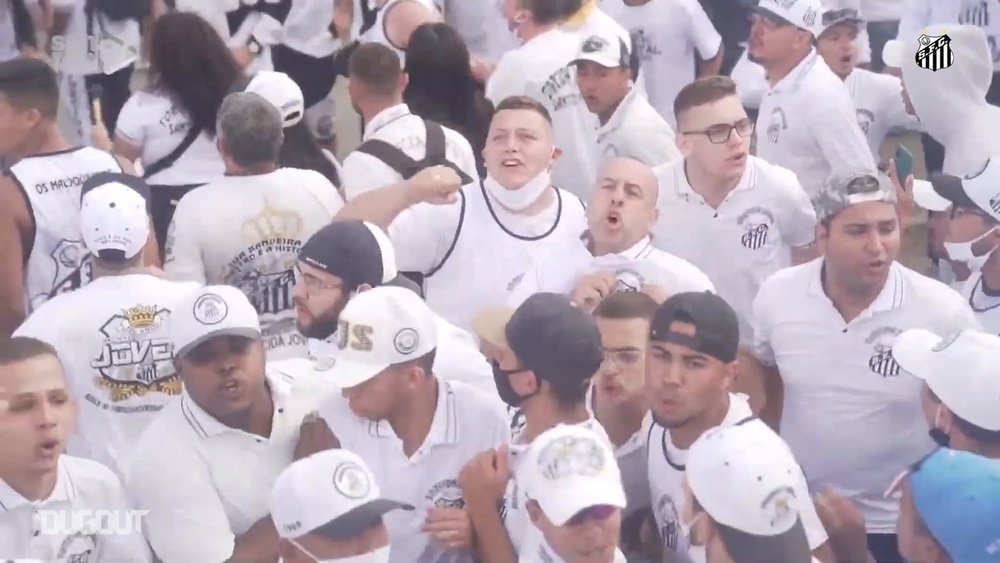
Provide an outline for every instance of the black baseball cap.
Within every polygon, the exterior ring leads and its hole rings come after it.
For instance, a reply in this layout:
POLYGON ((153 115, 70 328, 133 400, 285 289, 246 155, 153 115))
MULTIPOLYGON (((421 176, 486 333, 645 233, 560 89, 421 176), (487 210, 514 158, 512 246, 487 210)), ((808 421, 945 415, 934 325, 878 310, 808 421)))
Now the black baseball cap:
POLYGON ((739 342, 739 323, 736 313, 726 301, 714 293, 706 292, 687 292, 676 294, 667 299, 656 312, 651 323, 650 341, 667 342, 682 345, 726 363, 730 363, 736 360, 739 342), (671 326, 675 321, 694 325, 695 332, 694 336, 672 331, 671 326))
POLYGON ((966 191, 962 177, 940 173, 932 173, 929 178, 932 188, 938 195, 947 200, 954 206, 961 208, 978 210, 982 208, 972 200, 966 191))
POLYGON ((483 311, 473 319, 473 327, 479 337, 495 345, 511 350, 517 357, 522 367, 532 370, 539 378, 568 387, 578 382, 582 383, 594 375, 602 363, 604 353, 600 333, 593 318, 582 310, 572 305, 565 295, 543 292, 532 295, 516 309, 496 308, 483 311))
POLYGON ((394 249, 388 237, 378 226, 362 221, 342 221, 331 223, 325 226, 308 239, 301 249, 298 260, 357 285, 366 284, 374 288, 393 282, 398 275, 394 249))

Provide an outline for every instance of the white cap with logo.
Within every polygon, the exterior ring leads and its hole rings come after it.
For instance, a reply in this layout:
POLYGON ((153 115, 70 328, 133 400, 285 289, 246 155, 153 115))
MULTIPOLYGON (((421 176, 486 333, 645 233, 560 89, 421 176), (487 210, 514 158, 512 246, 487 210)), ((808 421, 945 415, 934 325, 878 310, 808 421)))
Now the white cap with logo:
POLYGON ((258 71, 246 87, 244 91, 254 93, 262 97, 277 108, 283 120, 283 127, 287 128, 300 122, 305 114, 305 105, 303 91, 287 74, 274 71, 258 71))
POLYGON ((105 254, 117 254, 126 261, 140 253, 145 246, 149 235, 149 222, 145 197, 124 183, 110 182, 95 187, 86 192, 81 198, 80 221, 81 234, 88 251, 102 258, 111 258, 105 254))
POLYGON ((548 519, 558 526, 562 526, 583 510, 595 506, 625 507, 626 499, 620 471, 614 453, 606 439, 589 429, 579 425, 560 424, 536 437, 532 442, 524 459, 519 464, 516 479, 529 498, 536 501, 548 519))
POLYGON ((824 6, 820 0, 760 0, 754 11, 770 17, 776 17, 817 36, 822 32, 821 15, 824 11, 824 6))
POLYGON ((257 312, 246 296, 235 286, 202 286, 182 298, 172 310, 170 331, 175 357, 180 358, 196 346, 216 336, 230 335, 256 339, 262 335, 257 312))
POLYGON ((582 42, 578 55, 570 64, 575 64, 582 61, 591 61, 607 68, 629 67, 630 61, 630 46, 614 33, 605 35, 597 34, 586 37, 582 42))
POLYGON ((893 345, 892 355, 902 368, 914 376, 925 381, 930 389, 950 411, 971 424, 990 431, 1000 431, 1000 337, 975 330, 964 330, 943 338, 929 331, 921 329, 910 329, 898 336, 893 345))
POLYGON ((385 514, 396 509, 413 510, 413 506, 383 498, 374 476, 363 460, 355 453, 341 449, 332 449, 316 453, 293 463, 278 476, 270 494, 271 516, 280 537, 293 539, 308 534, 320 535, 333 540, 345 540, 358 536, 385 514))
POLYGON ((342 388, 354 387, 376 376, 390 366, 418 359, 437 348, 437 331, 434 313, 419 295, 408 289, 390 286, 380 286, 359 293, 347 303, 340 315, 340 330, 335 337, 341 349, 335 363, 326 375, 332 385, 342 388))

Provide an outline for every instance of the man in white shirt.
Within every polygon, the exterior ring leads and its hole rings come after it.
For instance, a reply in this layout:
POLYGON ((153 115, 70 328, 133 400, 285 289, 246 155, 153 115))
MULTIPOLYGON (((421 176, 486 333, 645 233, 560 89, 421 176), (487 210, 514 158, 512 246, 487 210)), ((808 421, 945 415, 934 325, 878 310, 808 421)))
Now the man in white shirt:
POLYGON ((386 515, 394 562, 431 561, 445 560, 472 563, 473 538, 458 477, 464 465, 480 453, 505 445, 510 437, 504 407, 495 394, 489 395, 458 382, 439 380, 432 370, 438 339, 433 314, 419 296, 406 288, 382 286, 354 296, 341 313, 340 354, 335 364, 322 377, 337 390, 325 399, 318 410, 342 448, 357 453, 373 469, 380 487, 389 496, 416 507, 415 511, 386 515))
MULTIPOLYGON (((647 449, 648 473, 653 512, 661 550, 684 561, 704 562, 707 558, 703 546, 691 545, 683 532, 684 522, 681 518, 691 507, 682 487, 690 446, 709 429, 740 424, 754 415, 745 396, 731 392, 737 373, 737 355, 739 340, 739 324, 735 312, 721 297, 707 292, 674 294, 661 305, 652 319, 646 361, 646 389, 654 424, 648 436, 647 449)), ((821 550, 828 536, 810 504, 805 521, 810 549, 821 550)), ((796 489, 797 496, 809 499, 804 480, 796 489)))
POLYGON ((580 5, 577 1, 565 2, 510 0, 505 4, 509 18, 523 44, 501 58, 486 85, 485 96, 496 106, 511 96, 528 96, 543 104, 552 119, 554 144, 562 154, 552 170, 554 185, 578 194, 589 193, 596 175, 596 155, 593 149, 596 142, 597 119, 586 107, 575 78, 575 69, 570 63, 578 55, 582 38, 576 34, 559 28, 560 24, 572 15, 580 5))
POLYGON ((56 350, 50 345, 34 338, 17 337, 0 340, 0 450, 3 454, 0 458, 0 557, 6 559, 72 563, 83 561, 98 563, 134 562, 143 563, 150 561, 150 554, 135 514, 131 512, 120 482, 110 470, 94 461, 66 455, 62 453, 73 427, 77 404, 71 398, 56 350), (115 525, 111 533, 101 532, 103 526, 95 512, 109 514, 115 525))
POLYGON ((698 77, 719 74, 725 55, 722 38, 709 19, 701 3, 695 0, 604 0, 601 4, 602 9, 630 32, 634 49, 640 64, 640 70, 650 103, 670 126, 676 129, 673 107, 674 100, 683 86, 698 77))
POLYGON ((659 217, 653 229, 652 245, 689 261, 705 272, 719 293, 736 311, 740 319, 741 344, 747 348, 753 343, 750 319, 753 300, 765 279, 780 269, 812 259, 817 254, 814 247, 816 219, 812 204, 793 173, 750 154, 750 144, 754 126, 738 96, 736 84, 729 77, 713 76, 698 79, 683 88, 674 103, 679 129, 677 142, 685 158, 654 169, 661 191, 657 203, 659 217))
POLYGON ((67 387, 80 410, 75 432, 70 437, 65 453, 99 462, 123 478, 122 458, 130 452, 149 422, 165 405, 179 397, 182 386, 174 367, 169 335, 169 318, 177 299, 196 288, 192 283, 167 281, 143 267, 143 252, 150 230, 147 206, 148 188, 141 179, 121 174, 102 173, 84 182, 80 216, 81 231, 86 247, 93 259, 94 281, 77 291, 57 296, 38 308, 13 334, 41 339, 56 348, 67 373, 67 387))
POLYGON ((306 387, 303 381, 265 373, 264 348, 257 312, 240 290, 230 286, 206 286, 186 294, 176 306, 170 329, 177 371, 185 387, 180 399, 167 405, 149 425, 125 465, 128 490, 140 508, 149 511, 143 523, 145 534, 158 559, 164 563, 278 558, 278 535, 269 515, 268 494, 280 472, 296 459, 308 453, 303 444, 306 428, 322 422, 303 419, 317 406, 316 386, 306 387))
POLYGON ((491 67, 506 53, 518 47, 517 38, 509 27, 504 15, 504 6, 507 0, 435 0, 443 13, 446 22, 461 35, 474 59, 491 67))
POLYGON ((349 91, 352 103, 364 119, 365 129, 361 145, 346 157, 343 164, 343 186, 346 199, 351 200, 363 193, 408 179, 421 169, 436 165, 447 165, 463 175, 463 184, 479 180, 471 144, 458 132, 412 114, 402 97, 408 79, 398 66, 395 56, 386 45, 372 43, 359 46, 351 56, 349 67, 349 91))
POLYGON ((550 293, 539 293, 532 296, 515 310, 500 308, 483 310, 476 318, 476 330, 484 348, 492 358, 496 384, 500 398, 512 408, 521 409, 518 417, 523 417, 523 427, 515 430, 512 446, 484 452, 471 461, 463 471, 460 480, 468 512, 477 538, 477 549, 480 557, 492 561, 515 561, 519 555, 525 561, 533 561, 544 539, 526 512, 524 488, 514 476, 525 447, 545 431, 561 423, 580 426, 596 433, 607 441, 607 435, 587 409, 587 395, 603 357, 600 334, 593 319, 562 296, 550 293))
POLYGON ((684 486, 687 509, 681 520, 691 528, 691 541, 706 548, 709 563, 720 563, 736 561, 817 562, 810 552, 807 517, 812 505, 804 487, 805 476, 787 444, 760 419, 750 419, 739 424, 711 429, 704 433, 690 448, 684 486))
POLYGON ((487 175, 482 182, 463 186, 454 170, 440 166, 425 169, 404 183, 365 193, 349 202, 338 215, 337 220, 362 219, 386 229, 395 247, 400 271, 423 273, 427 300, 434 311, 461 328, 470 328, 473 315, 484 307, 504 305, 517 280, 535 257, 578 240, 586 227, 584 205, 572 194, 552 185, 550 172, 559 154, 552 140, 552 125, 546 108, 532 98, 512 97, 501 103, 494 114, 484 152, 487 175))
POLYGON ((820 0, 799 0, 792 2, 773 0, 761 0, 755 15, 748 47, 750 56, 765 69, 769 89, 761 103, 757 121, 756 155, 769 162, 787 168, 796 174, 803 189, 812 199, 818 195, 825 181, 832 175, 841 176, 861 170, 874 171, 876 166, 863 133, 857 125, 856 112, 850 96, 842 83, 812 48, 823 8, 820 0))
POLYGON ((603 297, 617 290, 638 290, 653 284, 670 293, 686 291, 715 291, 706 275, 690 263, 654 247, 649 235, 658 218, 657 204, 658 196, 657 182, 648 166, 630 158, 616 157, 604 164, 587 210, 589 228, 585 235, 538 257, 517 281, 506 304, 516 306, 533 293, 540 291, 571 294, 575 303, 591 311, 603 297))
POLYGON ((302 243, 330 221, 343 205, 339 193, 325 177, 314 171, 278 167, 277 162, 283 138, 281 116, 276 108, 257 94, 241 92, 228 95, 219 111, 217 143, 226 165, 226 177, 197 188, 186 194, 177 205, 166 243, 165 271, 170 278, 213 284, 221 283, 236 286, 247 295, 260 314, 269 358, 276 360, 305 354, 306 341, 296 330, 292 298, 295 260, 302 243))
POLYGON ((391 512, 399 510, 414 510, 412 506, 384 497, 375 475, 362 458, 346 449, 328 449, 296 461, 280 474, 273 487, 270 499, 271 514, 281 540, 279 551, 283 563, 308 563, 345 560, 355 563, 388 563, 390 559, 390 544, 389 533, 384 522, 391 512))
POLYGON ((919 382, 900 376, 900 368, 890 350, 898 334, 910 328, 924 328, 943 335, 979 325, 961 295, 941 283, 909 270, 895 261, 900 245, 895 189, 886 178, 864 173, 830 182, 817 202, 820 218, 818 241, 824 257, 774 274, 762 286, 753 306, 755 350, 759 365, 743 364, 740 385, 758 394, 765 389, 761 417, 780 430, 808 476, 811 491, 830 486, 859 505, 865 517, 869 547, 878 561, 899 561, 894 533, 899 503, 882 495, 907 459, 918 459, 934 446, 923 430, 919 382), (843 444, 849 444, 853 455, 843 456, 843 444))
POLYGON ((576 69, 576 79, 587 108, 598 118, 599 126, 596 147, 598 163, 607 158, 618 156, 636 159, 650 166, 664 164, 679 156, 674 141, 674 131, 649 102, 644 92, 634 85, 628 44, 613 34, 587 36, 583 39, 577 58, 571 63, 576 69))
POLYGON ((820 32, 817 38, 816 50, 833 72, 842 79, 850 94, 856 110, 857 121, 865 135, 874 158, 879 160, 882 147, 889 132, 896 128, 919 129, 919 122, 916 117, 908 113, 900 95, 901 87, 900 79, 889 74, 877 73, 857 67, 857 48, 855 42, 863 23, 855 9, 827 10, 821 16, 820 32))
POLYGON ((523 562, 546 561, 574 561, 583 560, 599 563, 625 563, 625 557, 617 547, 626 499, 621 474, 610 446, 602 436, 580 426, 560 424, 542 433, 531 443, 517 469, 517 482, 523 486, 527 501, 525 507, 533 525, 541 532, 543 539, 536 552, 522 553, 519 560, 523 562))

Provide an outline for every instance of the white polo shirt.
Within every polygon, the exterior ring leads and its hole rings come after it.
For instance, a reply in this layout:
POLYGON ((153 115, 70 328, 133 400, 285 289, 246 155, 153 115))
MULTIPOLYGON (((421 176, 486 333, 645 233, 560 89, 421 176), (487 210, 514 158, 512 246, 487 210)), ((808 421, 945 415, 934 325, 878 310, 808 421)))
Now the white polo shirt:
POLYGON ((174 368, 172 346, 169 338, 170 316, 176 301, 199 286, 189 282, 172 282, 147 273, 100 277, 77 291, 57 296, 38 309, 15 331, 14 336, 30 336, 49 343, 57 349, 66 374, 67 389, 78 405, 77 425, 67 444, 66 454, 95 460, 113 470, 121 480, 125 478, 120 462, 135 446, 144 430, 165 405, 179 399, 183 385, 174 368))
MULTIPOLYGON (((536 552, 523 554, 518 558, 519 563, 565 563, 565 560, 559 556, 551 546, 543 539, 540 543, 536 552)), ((613 563, 626 563, 626 558, 619 548, 615 548, 613 563)))
POLYGON ((648 235, 621 253, 595 257, 579 239, 554 248, 538 257, 515 281, 506 305, 516 308, 534 293, 547 292, 570 294, 583 276, 596 273, 612 273, 620 282, 629 286, 653 284, 660 286, 671 294, 694 291, 715 291, 715 287, 709 277, 696 266, 686 260, 656 248, 648 235))
POLYGON ((422 530, 429 508, 463 508, 465 504, 458 481, 459 474, 466 463, 481 452, 509 443, 509 434, 504 407, 495 393, 491 396, 458 382, 438 381, 438 400, 430 430, 421 447, 408 459, 403 451, 403 444, 386 421, 372 421, 355 416, 340 392, 331 393, 321 404, 319 412, 339 439, 342 447, 359 455, 371 468, 384 497, 409 504, 417 508, 412 511, 396 511, 384 516, 392 548, 391 563, 411 563, 415 561, 449 561, 455 563, 473 563, 473 553, 448 552, 431 540, 422 530))
POLYGON ((223 425, 198 406, 187 393, 164 409, 149 426, 136 447, 127 470, 127 488, 140 508, 150 511, 144 521, 145 535, 158 558, 164 563, 189 563, 197 561, 225 561, 232 555, 236 538, 269 513, 268 495, 278 475, 292 462, 301 423, 305 415, 314 410, 320 399, 314 386, 303 378, 294 380, 284 373, 267 377, 274 405, 271 435, 266 438, 223 425))
POLYGON ((751 313, 753 301, 762 283, 773 273, 791 265, 790 249, 813 244, 815 236, 816 214, 810 201, 792 172, 749 155, 742 178, 717 209, 713 208, 690 186, 685 170, 683 159, 654 169, 660 188, 658 206, 661 215, 654 229, 653 244, 690 262, 705 272, 723 298, 734 308, 740 320, 741 341, 745 347, 752 345, 751 313))
MULTIPOLYGON (((422 160, 426 155, 426 129, 421 118, 411 113, 406 104, 400 104, 386 109, 376 115, 366 127, 362 142, 377 139, 387 142, 400 149, 406 154, 416 160, 422 160)), ((403 181, 403 177, 388 165, 375 157, 365 153, 354 151, 347 156, 343 162, 343 174, 341 178, 346 198, 350 200, 366 192, 403 181)), ((448 160, 457 166, 466 174, 475 180, 479 177, 471 144, 458 132, 443 126, 445 138, 445 155, 448 160)))
MULTIPOLYGON (((607 122, 598 128, 597 149, 599 157, 598 168, 606 160, 616 157, 628 157, 638 160, 651 167, 664 164, 681 156, 675 144, 675 132, 668 123, 653 107, 642 90, 633 86, 626 95, 607 122)), ((580 196, 588 201, 593 189, 580 196)))
POLYGON ((631 34, 634 49, 640 61, 640 71, 644 78, 645 87, 651 104, 671 127, 676 127, 673 106, 674 100, 682 88, 695 79, 695 56, 708 61, 717 55, 722 44, 722 40, 698 0, 649 0, 645 4, 630 6, 622 0, 604 0, 600 7, 631 34))
POLYGON ((928 436, 920 399, 922 381, 902 375, 890 352, 897 335, 908 329, 922 328, 941 335, 979 326, 970 308, 957 291, 893 262, 886 284, 871 306, 852 321, 846 323, 822 288, 823 257, 779 272, 764 282, 754 303, 755 350, 761 362, 777 366, 784 385, 784 406, 780 430, 805 471, 812 492, 829 485, 858 504, 865 516, 869 533, 894 533, 899 502, 882 496, 897 474, 935 447, 928 436))
MULTIPOLYGON (((653 510, 659 536, 663 542, 664 551, 677 555, 681 561, 690 561, 694 563, 706 563, 705 546, 690 546, 681 532, 681 521, 686 509, 683 481, 688 450, 679 449, 673 445, 668 430, 655 423, 649 431, 647 450, 649 484, 653 510)), ((801 514, 802 520, 811 549, 816 549, 829 539, 811 501, 801 514)), ((729 394, 729 409, 720 427, 733 426, 753 416, 746 395, 729 394)))
POLYGON ((966 300, 984 331, 993 334, 1000 335, 1000 293, 991 288, 985 287, 982 277, 982 272, 975 272, 964 282, 960 282, 960 292, 966 300))
POLYGON ((895 128, 903 128, 913 130, 920 130, 920 123, 916 117, 907 113, 902 98, 902 84, 899 78, 888 74, 876 73, 856 67, 844 81, 855 106, 858 123, 865 135, 873 156, 876 160, 880 159, 881 148, 889 132, 895 128))
POLYGON ((5 483, 0 480, 0 559, 43 561, 50 563, 143 563, 151 560, 150 552, 140 528, 136 526, 129 534, 129 525, 135 522, 124 512, 130 509, 120 482, 109 469, 94 461, 61 454, 58 463, 58 474, 54 489, 47 499, 39 501, 28 501, 5 483), (100 517, 92 511, 111 511, 116 533, 90 533, 79 525, 90 525, 90 517, 100 517), (62 513, 48 522, 41 520, 50 517, 40 515, 39 511, 58 511, 62 513), (62 533, 55 534, 48 527, 54 524, 70 526, 62 533))
POLYGON ((829 68, 823 59, 813 50, 788 75, 768 90, 761 102, 756 127, 756 155, 770 163, 782 166, 795 172, 803 188, 810 197, 814 199, 831 174, 843 176, 861 171, 875 171, 876 166, 864 135, 858 126, 854 105, 843 83, 829 68))

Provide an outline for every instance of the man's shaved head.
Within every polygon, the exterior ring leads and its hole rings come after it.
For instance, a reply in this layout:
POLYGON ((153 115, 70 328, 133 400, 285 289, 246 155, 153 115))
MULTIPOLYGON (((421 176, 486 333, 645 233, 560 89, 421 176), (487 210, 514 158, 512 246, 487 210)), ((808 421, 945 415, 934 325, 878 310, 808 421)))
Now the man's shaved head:
POLYGON ((658 182, 655 175, 650 167, 639 160, 630 157, 618 156, 606 161, 598 176, 601 181, 611 178, 637 185, 642 189, 644 196, 651 206, 655 206, 658 199, 658 182))
POLYGON ((658 218, 657 202, 658 196, 658 182, 650 167, 636 159, 625 157, 615 157, 605 162, 598 175, 597 185, 587 210, 590 233, 595 243, 594 254, 617 253, 625 251, 650 234, 658 218))

